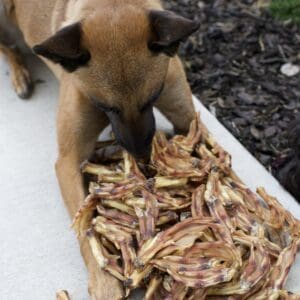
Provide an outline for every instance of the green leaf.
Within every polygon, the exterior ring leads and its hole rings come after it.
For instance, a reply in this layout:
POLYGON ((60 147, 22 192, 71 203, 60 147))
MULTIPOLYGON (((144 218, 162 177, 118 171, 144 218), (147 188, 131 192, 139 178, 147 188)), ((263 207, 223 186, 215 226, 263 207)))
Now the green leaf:
POLYGON ((290 20, 296 23, 300 23, 300 0, 273 0, 270 6, 270 10, 272 15, 276 18, 282 20, 290 20))

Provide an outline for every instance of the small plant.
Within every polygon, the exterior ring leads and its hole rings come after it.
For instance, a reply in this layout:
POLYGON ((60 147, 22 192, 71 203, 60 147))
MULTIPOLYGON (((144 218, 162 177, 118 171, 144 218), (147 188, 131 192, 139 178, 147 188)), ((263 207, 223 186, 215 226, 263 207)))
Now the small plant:
POLYGON ((300 0, 273 0, 270 6, 270 10, 273 16, 281 20, 290 20, 296 23, 300 23, 300 0))

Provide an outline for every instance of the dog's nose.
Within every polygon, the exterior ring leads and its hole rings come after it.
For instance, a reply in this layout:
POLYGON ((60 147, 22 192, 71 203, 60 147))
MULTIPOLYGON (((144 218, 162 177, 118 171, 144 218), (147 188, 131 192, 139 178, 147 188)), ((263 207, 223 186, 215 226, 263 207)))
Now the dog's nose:
POLYGON ((131 119, 122 119, 110 116, 111 125, 116 138, 117 142, 131 154, 137 158, 145 158, 150 156, 151 152, 151 146, 154 134, 155 134, 155 121, 154 117, 153 110, 148 111, 139 116, 131 119))
POLYGON ((150 157, 151 151, 151 145, 154 133, 149 133, 146 137, 142 136, 132 136, 131 138, 121 139, 120 143, 126 150, 136 158, 139 159, 146 159, 150 157))
POLYGON ((135 158, 140 159, 146 159, 150 158, 151 152, 151 144, 145 148, 140 152, 132 152, 132 154, 135 158))

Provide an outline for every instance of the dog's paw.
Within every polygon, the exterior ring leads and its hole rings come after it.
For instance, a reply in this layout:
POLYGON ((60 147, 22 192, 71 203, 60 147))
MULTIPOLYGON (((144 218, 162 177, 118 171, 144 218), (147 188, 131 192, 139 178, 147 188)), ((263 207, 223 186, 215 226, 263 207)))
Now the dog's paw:
POLYGON ((13 87, 15 91, 20 98, 25 99, 29 98, 31 95, 33 90, 33 86, 30 75, 28 71, 24 66, 20 65, 19 65, 13 69, 11 75, 11 79, 13 87))
POLYGON ((91 299, 92 300, 118 300, 123 299, 123 290, 119 281, 106 272, 98 269, 91 273, 90 274, 88 289, 91 299))

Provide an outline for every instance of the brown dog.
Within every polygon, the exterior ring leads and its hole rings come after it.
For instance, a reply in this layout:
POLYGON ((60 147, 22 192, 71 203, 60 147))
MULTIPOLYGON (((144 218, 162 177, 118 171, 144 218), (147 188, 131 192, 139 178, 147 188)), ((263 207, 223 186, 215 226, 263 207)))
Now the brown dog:
MULTIPOLYGON (((153 113, 153 106, 157 107, 171 122, 177 132, 186 132, 194 115, 191 93, 180 61, 176 54, 179 44, 200 27, 197 22, 188 20, 168 11, 163 11, 159 0, 50 0, 46 1, 34 0, 4 0, 4 6, 7 14, 23 33, 26 43, 33 48, 34 52, 42 57, 60 81, 60 96, 57 126, 58 132, 59 155, 56 165, 57 175, 64 200, 72 218, 85 196, 80 169, 81 162, 89 157, 93 151, 96 139, 104 128, 111 122, 117 142, 137 157, 148 154, 155 129, 155 123, 153 113)), ((92 299, 116 299, 122 297, 122 290, 115 279, 99 269, 85 240, 80 238, 81 250, 89 272, 89 289, 92 299)), ((0 51, 6 56, 11 66, 11 71, 14 87, 19 95, 25 97, 29 95, 30 78, 27 71, 15 50, 5 45, 5 39, 1 39, 0 51)), ((0 33, 3 37, 3 31, 0 27, 0 33)))

